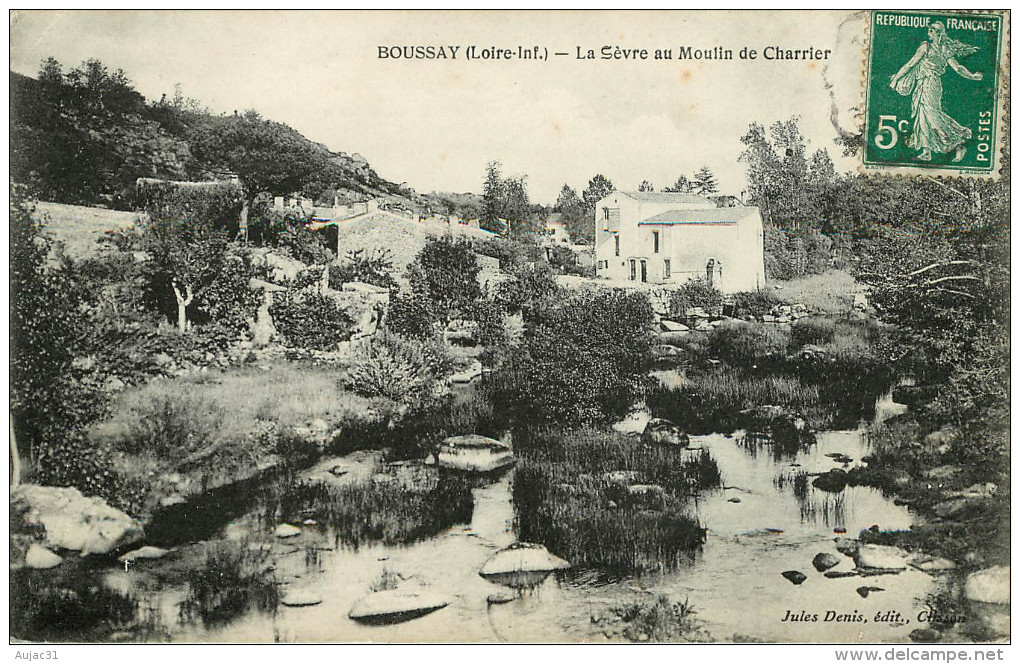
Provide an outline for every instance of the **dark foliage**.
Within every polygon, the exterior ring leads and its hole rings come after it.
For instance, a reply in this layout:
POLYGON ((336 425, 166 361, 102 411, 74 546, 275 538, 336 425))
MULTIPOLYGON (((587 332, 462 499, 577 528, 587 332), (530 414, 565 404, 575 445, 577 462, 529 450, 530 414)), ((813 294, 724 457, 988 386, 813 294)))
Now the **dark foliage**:
POLYGON ((277 330, 288 344, 295 347, 322 350, 335 349, 338 343, 349 339, 353 329, 354 322, 344 309, 333 298, 314 292, 305 291, 293 293, 288 292, 285 297, 276 298, 270 308, 270 312, 277 330))

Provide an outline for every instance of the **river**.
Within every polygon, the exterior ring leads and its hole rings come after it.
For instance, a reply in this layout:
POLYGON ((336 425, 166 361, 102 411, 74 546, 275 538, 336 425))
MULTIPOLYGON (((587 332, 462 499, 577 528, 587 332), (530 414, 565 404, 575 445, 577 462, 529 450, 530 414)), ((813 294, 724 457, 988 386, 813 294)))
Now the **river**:
MULTIPOLYGON (((795 490, 794 475, 848 467, 830 455, 845 455, 855 464, 869 452, 868 425, 857 430, 820 432, 815 445, 778 459, 769 445, 755 445, 741 434, 692 436, 691 449, 707 449, 720 465, 724 488, 701 494, 693 508, 707 530, 706 544, 675 570, 637 577, 606 580, 580 571, 549 576, 539 587, 523 592, 510 591, 479 577, 478 570, 494 552, 514 541, 513 471, 492 483, 472 489, 474 504, 470 523, 458 524, 426 540, 407 545, 364 544, 353 549, 312 525, 295 539, 266 541, 252 512, 208 530, 201 541, 180 543, 168 559, 82 571, 98 575, 108 587, 136 598, 145 621, 158 626, 158 639, 180 642, 563 642, 622 640, 618 630, 604 631, 611 607, 664 593, 689 603, 702 627, 699 638, 722 641, 827 642, 907 642, 910 630, 926 626, 916 621, 927 594, 934 591, 934 578, 911 568, 898 574, 870 577, 826 578, 812 567, 812 557, 821 552, 835 553, 834 538, 844 532, 851 536, 874 525, 883 530, 909 529, 916 516, 869 487, 848 487, 840 493, 824 492, 803 479, 795 490), (211 544, 232 540, 266 548, 265 564, 281 594, 305 589, 323 600, 318 605, 295 607, 280 604, 263 611, 249 610, 219 622, 181 618, 189 567, 201 564, 211 544), (352 606, 386 575, 403 588, 423 588, 449 596, 448 607, 416 619, 392 625, 366 626, 346 617, 352 606), (793 569, 808 577, 798 586, 781 575, 793 569), (168 580, 175 576, 162 568, 176 568, 178 584, 168 580), (861 596, 860 587, 882 588, 861 596)), ((901 409, 886 397, 877 404, 877 422, 901 409)), ((841 555, 836 571, 852 569, 852 559, 841 555)), ((118 636, 130 640, 139 634, 129 629, 118 636)))

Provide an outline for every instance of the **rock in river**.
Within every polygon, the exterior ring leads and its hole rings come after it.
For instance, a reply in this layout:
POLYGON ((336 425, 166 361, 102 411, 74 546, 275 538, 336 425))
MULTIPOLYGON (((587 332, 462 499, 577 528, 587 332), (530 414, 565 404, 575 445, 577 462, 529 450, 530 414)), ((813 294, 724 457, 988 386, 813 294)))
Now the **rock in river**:
POLYGON ((819 553, 813 558, 812 563, 816 570, 820 572, 823 572, 837 565, 841 562, 841 559, 835 555, 822 552, 824 553, 819 553))
POLYGON ((26 521, 30 525, 42 525, 46 530, 45 544, 52 548, 80 551, 81 555, 96 554, 105 554, 138 541, 143 537, 143 529, 137 521, 121 511, 110 506, 100 498, 86 497, 72 487, 55 487, 32 485, 23 485, 19 491, 29 504, 26 521))
POLYGON ((1005 566, 998 566, 972 573, 967 578, 965 586, 965 596, 969 601, 993 604, 1010 604, 1010 566, 1005 566))
POLYGON ((818 476, 812 483, 812 485, 824 491, 833 492, 840 492, 847 486, 848 474, 843 469, 833 469, 818 476))
POLYGON ((26 554, 25 561, 26 566, 33 569, 49 569, 60 565, 62 561, 61 557, 39 544, 33 543, 29 548, 26 554))
POLYGON ((372 593, 364 597, 356 603, 349 613, 349 617, 353 620, 367 624, 378 625, 399 623, 426 615, 447 606, 450 602, 449 597, 426 591, 413 591, 396 589, 372 593))
POLYGON ((301 530, 295 526, 288 524, 280 524, 275 528, 274 533, 275 536, 282 539, 294 537, 300 535, 301 530))
POLYGON ((837 550, 844 555, 852 557, 856 555, 861 545, 857 539, 846 537, 837 537, 835 540, 835 546, 837 550))
POLYGON ((286 606, 295 607, 310 606, 319 604, 323 601, 320 594, 314 590, 310 589, 291 589, 284 593, 281 599, 281 603, 286 606))
POLYGON ((885 590, 879 587, 869 586, 857 587, 856 592, 863 598, 867 598, 871 592, 880 592, 885 590))
POLYGON ((660 418, 653 418, 647 424, 641 436, 641 441, 646 444, 665 445, 671 445, 685 447, 689 445, 690 441, 688 435, 676 424, 668 420, 660 418))
POLYGON ((906 569, 906 552, 896 547, 890 546, 870 544, 865 544, 860 546, 854 557, 857 568, 888 570, 901 570, 906 569))
POLYGON ((122 562, 134 562, 141 559, 157 559, 165 557, 170 551, 163 548, 152 546, 144 546, 128 552, 120 556, 118 560, 122 562))
POLYGON ((792 583, 796 585, 802 584, 807 578, 807 576, 801 572, 794 570, 789 571, 785 571, 781 575, 792 583))
POLYGON ((553 571, 570 568, 570 563, 550 553, 543 545, 530 543, 517 542, 495 553, 488 559, 479 572, 480 576, 495 583, 516 588, 526 588, 538 586, 553 571))
POLYGON ((513 465, 516 461, 509 445, 497 440, 478 435, 472 434, 445 438, 434 456, 437 467, 469 473, 495 473, 506 469, 513 465))

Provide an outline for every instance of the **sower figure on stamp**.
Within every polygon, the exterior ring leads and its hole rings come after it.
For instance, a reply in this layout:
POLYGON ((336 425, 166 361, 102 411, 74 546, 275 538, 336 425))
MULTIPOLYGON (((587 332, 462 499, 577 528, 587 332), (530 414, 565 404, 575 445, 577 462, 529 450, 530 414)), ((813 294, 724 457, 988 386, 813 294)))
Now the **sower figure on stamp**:
POLYGON ((973 136, 971 129, 963 126, 944 112, 942 107, 943 89, 941 77, 945 72, 947 65, 963 78, 975 81, 982 81, 983 73, 971 72, 958 62, 957 58, 973 54, 979 49, 949 37, 942 22, 935 22, 928 29, 928 41, 921 44, 914 55, 891 79, 890 87, 903 96, 912 96, 912 131, 906 142, 908 147, 921 150, 915 159, 922 161, 931 161, 933 152, 945 153, 955 150, 952 162, 961 162, 966 152, 965 142, 973 136))

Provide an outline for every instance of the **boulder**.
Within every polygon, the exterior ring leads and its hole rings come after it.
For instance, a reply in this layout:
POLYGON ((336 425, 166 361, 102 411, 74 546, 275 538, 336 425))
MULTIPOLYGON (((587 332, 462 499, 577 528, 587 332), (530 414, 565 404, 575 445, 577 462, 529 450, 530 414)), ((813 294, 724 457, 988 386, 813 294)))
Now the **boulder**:
POLYGON ((851 557, 855 556, 860 548, 861 545, 859 541, 855 539, 846 537, 837 537, 835 540, 835 546, 837 550, 844 555, 851 557))
POLYGON ((982 505, 984 501, 981 499, 976 500, 965 498, 955 498, 950 500, 939 502, 933 508, 936 515, 941 518, 956 519, 982 505))
POLYGON ((284 593, 280 601, 284 606, 295 607, 310 606, 319 604, 323 601, 320 594, 314 590, 310 589, 291 589, 284 593))
POLYGON ((927 558, 911 564, 913 567, 927 573, 933 573, 950 571, 956 569, 957 566, 955 562, 944 558, 927 558))
POLYGON ((641 441, 646 444, 663 445, 673 445, 683 447, 690 445, 690 440, 687 434, 676 424, 668 420, 660 418, 653 418, 647 424, 641 436, 641 441))
POLYGON ((902 570, 907 568, 906 552, 896 547, 872 544, 862 544, 854 556, 855 563, 858 568, 884 570, 902 570))
POLYGON ((819 553, 812 559, 812 564, 818 572, 823 572, 839 564, 841 560, 839 557, 831 553, 823 552, 824 553, 819 553))
POLYGON ((437 467, 464 472, 479 473, 489 473, 505 470, 517 462, 509 446, 499 440, 472 434, 445 438, 440 445, 438 451, 434 456, 437 467))
POLYGON ((143 559, 159 559, 164 557, 169 554, 169 550, 154 546, 144 546, 128 552, 117 558, 122 562, 134 562, 143 559))
POLYGON ((1010 566, 1005 566, 998 566, 972 573, 967 577, 965 585, 965 597, 970 601, 991 604, 1010 604, 1010 566))
POLYGON ((46 532, 44 543, 49 548, 79 551, 82 556, 92 554, 106 554, 139 541, 144 535, 143 528, 137 521, 121 511, 110 506, 100 498, 83 496, 80 491, 72 487, 50 487, 34 485, 23 485, 19 490, 29 506, 25 519, 28 525, 42 525, 46 532))
POLYGON ((543 545, 531 543, 517 542, 493 554, 485 563, 479 572, 480 576, 492 582, 511 587, 520 588, 536 587, 553 571, 570 568, 570 563, 550 553, 543 545))
POLYGON ((278 538, 285 539, 295 537, 301 534, 301 530, 297 527, 290 524, 279 524, 274 530, 274 535, 278 538))
POLYGON ((688 326, 671 320, 663 319, 660 322, 662 330, 666 332, 685 332, 691 330, 688 326))
POLYGON ((783 571, 782 576, 795 585, 799 585, 803 583, 807 578, 807 576, 801 572, 794 570, 789 571, 783 571))
POLYGON ((671 345, 656 345, 651 348, 651 353, 654 358, 675 358, 682 357, 683 353, 681 350, 671 345))
POLYGON ((57 566, 62 563, 62 558, 48 549, 36 543, 30 545, 25 557, 25 566, 34 569, 49 569, 57 566))
POLYGON ((812 484, 816 487, 824 491, 836 493, 844 490, 847 485, 848 479, 848 473, 841 469, 833 469, 816 477, 812 484))
POLYGON ((395 624, 423 616, 448 606, 451 600, 446 596, 422 590, 416 591, 395 589, 375 592, 364 597, 353 606, 349 613, 349 618, 355 621, 368 624, 395 624))

